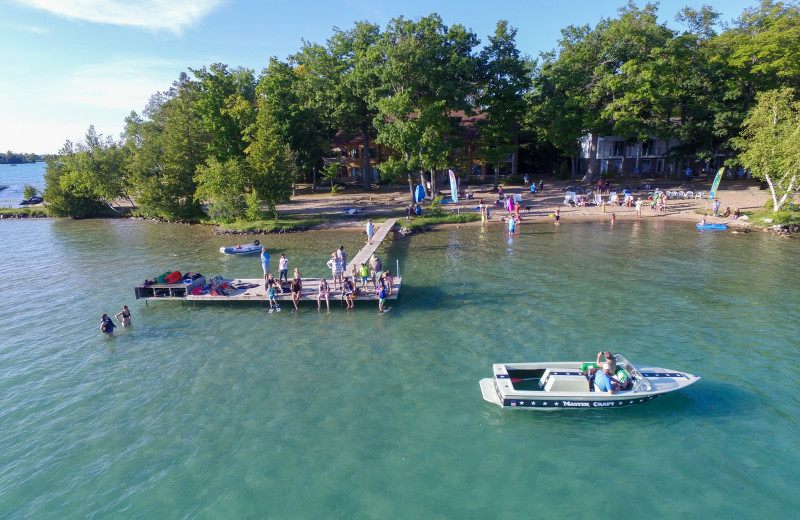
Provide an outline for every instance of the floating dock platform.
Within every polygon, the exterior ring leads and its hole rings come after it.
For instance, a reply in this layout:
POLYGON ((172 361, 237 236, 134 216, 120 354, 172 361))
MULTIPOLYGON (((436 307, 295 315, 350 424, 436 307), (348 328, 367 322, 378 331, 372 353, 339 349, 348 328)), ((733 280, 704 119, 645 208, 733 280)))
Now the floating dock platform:
MULTIPOLYGON (((202 277, 189 283, 157 283, 146 286, 140 285, 134 288, 136 299, 168 301, 173 300, 198 302, 209 301, 269 301, 264 279, 223 278, 220 282, 227 283, 229 293, 225 295, 203 294, 191 294, 192 289, 207 283, 206 278, 202 277)), ((392 218, 381 224, 374 236, 372 244, 367 244, 356 254, 348 265, 346 273, 351 272, 351 266, 366 263, 391 230, 397 219, 392 218)), ((301 278, 303 286, 299 301, 317 301, 320 278, 301 278)), ((353 297, 354 301, 375 301, 379 299, 374 286, 371 282, 367 284, 367 289, 362 289, 360 278, 353 282, 361 291, 353 297)), ((343 289, 334 290, 332 278, 328 277, 329 293, 329 302, 344 301, 343 289)), ((386 299, 397 299, 402 283, 402 277, 394 275, 391 293, 387 295, 386 299)), ((283 293, 276 292, 275 299, 280 302, 293 301, 288 283, 282 283, 283 293)))

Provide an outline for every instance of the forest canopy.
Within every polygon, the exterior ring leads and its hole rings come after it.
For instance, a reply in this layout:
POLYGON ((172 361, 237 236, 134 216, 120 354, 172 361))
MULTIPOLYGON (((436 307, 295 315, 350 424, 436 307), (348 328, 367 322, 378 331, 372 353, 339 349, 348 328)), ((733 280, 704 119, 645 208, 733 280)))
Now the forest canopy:
MULTIPOLYGON (((593 26, 566 26, 554 49, 533 57, 521 55, 515 44, 518 29, 503 19, 484 40, 460 24, 446 25, 436 13, 416 20, 396 17, 384 29, 365 21, 345 30, 336 28, 324 43, 305 42, 297 52, 283 59, 272 57, 261 72, 219 63, 182 72, 167 91, 154 93, 142 114, 131 112, 119 139, 96 134, 91 126, 83 143, 66 143, 57 156, 48 159, 45 196, 54 214, 76 216, 95 215, 122 199, 134 201, 141 215, 172 220, 193 220, 206 217, 222 220, 254 220, 277 215, 276 204, 290 197, 293 182, 331 174, 332 143, 338 133, 359 139, 365 152, 371 139, 393 151, 379 166, 380 179, 396 182, 451 168, 463 175, 468 169, 460 153, 471 129, 480 147, 474 160, 493 167, 497 184, 497 163, 517 146, 523 148, 532 164, 563 165, 590 180, 597 172, 590 157, 588 172, 576 172, 579 139, 611 134, 631 144, 653 137, 679 143, 670 153, 672 158, 704 162, 723 156, 729 165, 739 165, 737 150, 754 151, 742 139, 761 137, 753 127, 767 91, 781 91, 791 111, 800 79, 800 11, 796 2, 764 1, 746 10, 728 26, 711 7, 685 8, 674 15, 680 30, 657 21, 658 3, 638 7, 633 1, 593 26)), ((364 173, 370 169, 369 153, 362 153, 364 173)), ((364 189, 370 188, 370 177, 363 175, 364 189)), ((750 160, 753 169, 767 162, 750 160)))

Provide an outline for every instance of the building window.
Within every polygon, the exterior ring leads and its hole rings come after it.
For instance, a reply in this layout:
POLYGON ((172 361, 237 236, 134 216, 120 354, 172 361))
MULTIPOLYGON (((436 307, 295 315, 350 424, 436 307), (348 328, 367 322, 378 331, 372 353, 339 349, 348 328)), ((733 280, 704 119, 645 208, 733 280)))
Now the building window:
POLYGON ((349 156, 352 158, 357 158, 359 157, 359 153, 358 148, 351 148, 349 151, 349 156))
POLYGON ((612 149, 611 156, 618 157, 619 157, 623 156, 625 144, 621 141, 615 141, 614 140, 612 149))

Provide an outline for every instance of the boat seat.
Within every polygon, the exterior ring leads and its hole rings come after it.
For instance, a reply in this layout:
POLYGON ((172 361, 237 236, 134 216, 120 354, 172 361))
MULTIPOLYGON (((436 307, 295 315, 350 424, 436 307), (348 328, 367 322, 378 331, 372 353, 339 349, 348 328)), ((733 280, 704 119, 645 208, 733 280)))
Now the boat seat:
POLYGON ((582 374, 574 370, 547 369, 544 374, 540 382, 540 386, 544 391, 551 392, 589 392, 589 386, 587 378, 582 374))

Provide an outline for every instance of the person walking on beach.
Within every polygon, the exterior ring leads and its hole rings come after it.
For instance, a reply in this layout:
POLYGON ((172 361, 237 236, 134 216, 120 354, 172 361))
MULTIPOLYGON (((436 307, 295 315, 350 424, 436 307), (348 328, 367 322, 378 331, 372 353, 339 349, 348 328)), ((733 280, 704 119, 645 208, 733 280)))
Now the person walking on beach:
POLYGON ((288 260, 284 253, 281 253, 279 260, 279 282, 284 282, 288 283, 288 260))
POLYGON ((637 218, 641 218, 642 214, 642 206, 643 202, 641 196, 636 200, 635 206, 636 210, 636 216, 637 218))
POLYGON ((124 327, 130 326, 132 322, 131 321, 131 314, 127 305, 123 305, 121 312, 116 314, 115 317, 122 325, 124 327))
POLYGON ((104 313, 101 317, 100 331, 106 334, 111 335, 115 327, 113 322, 108 315, 104 313))
POLYGON ((555 215, 555 223, 557 226, 560 222, 560 208, 556 208, 554 215, 555 215))
POLYGON ((372 221, 372 219, 368 219, 368 221, 366 226, 366 230, 368 241, 367 239, 368 244, 372 244, 372 240, 374 233, 374 229, 372 221))
POLYGON ((262 247, 260 256, 264 278, 265 283, 270 270, 270 256, 265 247, 262 247))

